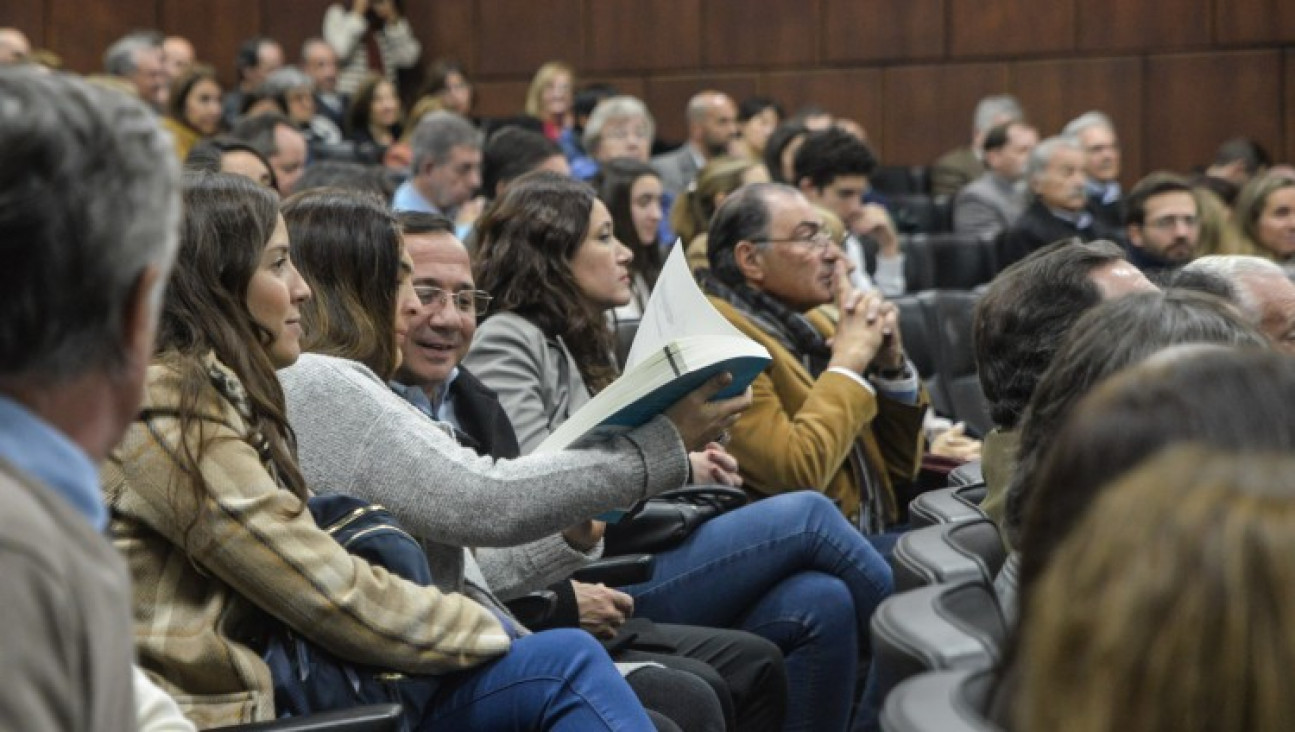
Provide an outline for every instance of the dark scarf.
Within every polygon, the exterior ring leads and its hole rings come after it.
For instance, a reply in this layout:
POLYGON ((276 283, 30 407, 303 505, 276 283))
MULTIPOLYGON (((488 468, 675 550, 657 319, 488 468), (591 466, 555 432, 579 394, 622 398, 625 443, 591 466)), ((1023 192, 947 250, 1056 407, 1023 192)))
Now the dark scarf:
POLYGON ((744 284, 730 286, 720 281, 707 269, 698 274, 699 283, 707 294, 717 297, 731 305, 763 331, 778 341, 780 345, 796 356, 815 379, 826 369, 832 355, 830 347, 823 336, 804 315, 793 310, 771 296, 744 284))

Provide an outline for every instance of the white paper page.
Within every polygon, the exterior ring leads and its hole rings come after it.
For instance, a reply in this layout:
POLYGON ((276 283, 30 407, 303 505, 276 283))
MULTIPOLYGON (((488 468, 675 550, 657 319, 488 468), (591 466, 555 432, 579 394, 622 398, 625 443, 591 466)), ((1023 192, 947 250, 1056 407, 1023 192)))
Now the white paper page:
POLYGON ((713 308, 697 284, 688 265, 682 242, 677 240, 668 256, 645 310, 627 358, 626 370, 631 369, 650 354, 662 348, 671 341, 686 336, 723 335, 746 337, 713 308))

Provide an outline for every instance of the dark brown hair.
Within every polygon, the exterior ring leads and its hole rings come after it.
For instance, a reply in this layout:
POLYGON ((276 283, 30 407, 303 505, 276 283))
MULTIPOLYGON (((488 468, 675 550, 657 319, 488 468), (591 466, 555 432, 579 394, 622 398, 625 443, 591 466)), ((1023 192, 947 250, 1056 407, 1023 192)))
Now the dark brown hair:
POLYGON ((192 129, 192 125, 185 116, 187 99, 199 82, 210 81, 220 86, 219 80, 213 67, 205 64, 194 64, 191 68, 172 81, 169 89, 167 103, 167 114, 174 120, 192 129))
POLYGON ((282 208, 291 241, 292 258, 315 296, 302 306, 303 350, 360 361, 385 380, 391 377, 396 367, 395 316, 397 295, 401 274, 402 240, 395 217, 378 197, 335 188, 321 188, 302 192, 287 199, 282 208))
POLYGON ((584 297, 569 265, 586 238, 595 197, 591 187, 556 173, 537 171, 518 178, 484 214, 477 224, 477 257, 475 279, 478 287, 493 294, 492 312, 513 312, 533 322, 549 337, 561 336, 575 358, 585 384, 595 393, 610 384, 617 375, 611 357, 615 342, 602 312, 584 297))
POLYGON ((597 176, 593 182, 599 198, 607 207, 613 223, 613 232, 616 238, 632 250, 633 258, 629 265, 631 273, 642 275, 650 287, 654 287, 663 265, 663 255, 656 239, 646 242, 640 240, 633 219, 633 208, 632 192, 634 184, 643 177, 651 176, 660 179, 659 173, 647 163, 627 158, 618 158, 603 163, 597 176))
POLYGON ((266 461, 283 486, 305 501, 307 489, 296 462, 295 439, 286 419, 284 397, 267 349, 272 337, 269 331, 256 323, 246 304, 249 285, 278 221, 277 194, 244 177, 221 173, 191 172, 185 175, 180 246, 162 309, 157 338, 158 358, 177 371, 182 442, 178 457, 182 470, 193 478, 194 489, 200 493, 208 490, 198 469, 206 446, 200 404, 212 399, 213 379, 204 360, 210 353, 235 374, 246 394, 250 414, 245 415, 266 461))

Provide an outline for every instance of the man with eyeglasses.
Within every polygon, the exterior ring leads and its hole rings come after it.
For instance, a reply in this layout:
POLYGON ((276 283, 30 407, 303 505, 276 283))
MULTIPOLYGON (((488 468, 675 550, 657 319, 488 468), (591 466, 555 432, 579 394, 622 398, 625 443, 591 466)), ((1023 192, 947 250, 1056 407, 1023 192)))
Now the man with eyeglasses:
POLYGON ((395 391, 428 416, 454 426, 462 443, 471 440, 471 446, 492 454, 496 450, 519 451, 509 420, 491 391, 459 365, 472 343, 479 315, 489 306, 489 295, 475 288, 468 251, 454 235, 453 224, 444 216, 415 212, 398 213, 407 252, 414 263, 414 288, 422 304, 422 311, 410 328, 402 345, 403 360, 392 386, 395 391))
POLYGON ((1185 179, 1171 173, 1157 172, 1149 175, 1136 185, 1125 200, 1125 231, 1127 235, 1129 260, 1145 273, 1174 269, 1192 260, 1197 252, 1200 229, 1198 204, 1190 186, 1185 179))
POLYGON ((860 292, 850 284, 845 253, 829 238, 815 209, 801 192, 781 184, 752 184, 738 190, 722 203, 709 226, 709 272, 702 275, 702 284, 715 308, 741 331, 768 349, 773 363, 753 382, 753 403, 732 428, 729 449, 741 465, 746 487, 759 496, 804 489, 824 492, 863 531, 874 536, 891 528, 898 517, 893 482, 913 480, 923 452, 922 424, 927 402, 919 380, 904 352, 896 307, 875 290, 860 292), (838 314, 835 323, 820 307, 835 303, 838 314))

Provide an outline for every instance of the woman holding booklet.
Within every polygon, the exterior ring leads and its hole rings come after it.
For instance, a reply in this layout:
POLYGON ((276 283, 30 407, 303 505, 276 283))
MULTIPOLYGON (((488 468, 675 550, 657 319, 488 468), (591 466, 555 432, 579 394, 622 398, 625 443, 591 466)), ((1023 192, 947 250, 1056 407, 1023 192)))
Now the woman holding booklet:
MULTIPOLYGON (((814 492, 788 493, 727 513, 702 525, 679 547, 657 555, 653 580, 624 589, 635 598, 636 613, 654 620, 745 629, 774 641, 785 653, 790 689, 786 729, 841 730, 850 722, 861 657, 867 650, 869 620, 878 603, 890 593, 893 583, 888 565, 827 499, 814 492)), ((465 363, 475 375, 498 393, 525 451, 533 448, 617 376, 604 312, 628 301, 630 251, 614 238, 609 212, 588 187, 556 174, 535 173, 519 179, 478 223, 477 287, 490 291, 498 308, 481 325, 465 363)), ((691 459, 694 476, 736 484, 736 463, 718 445, 711 445, 691 459)))

